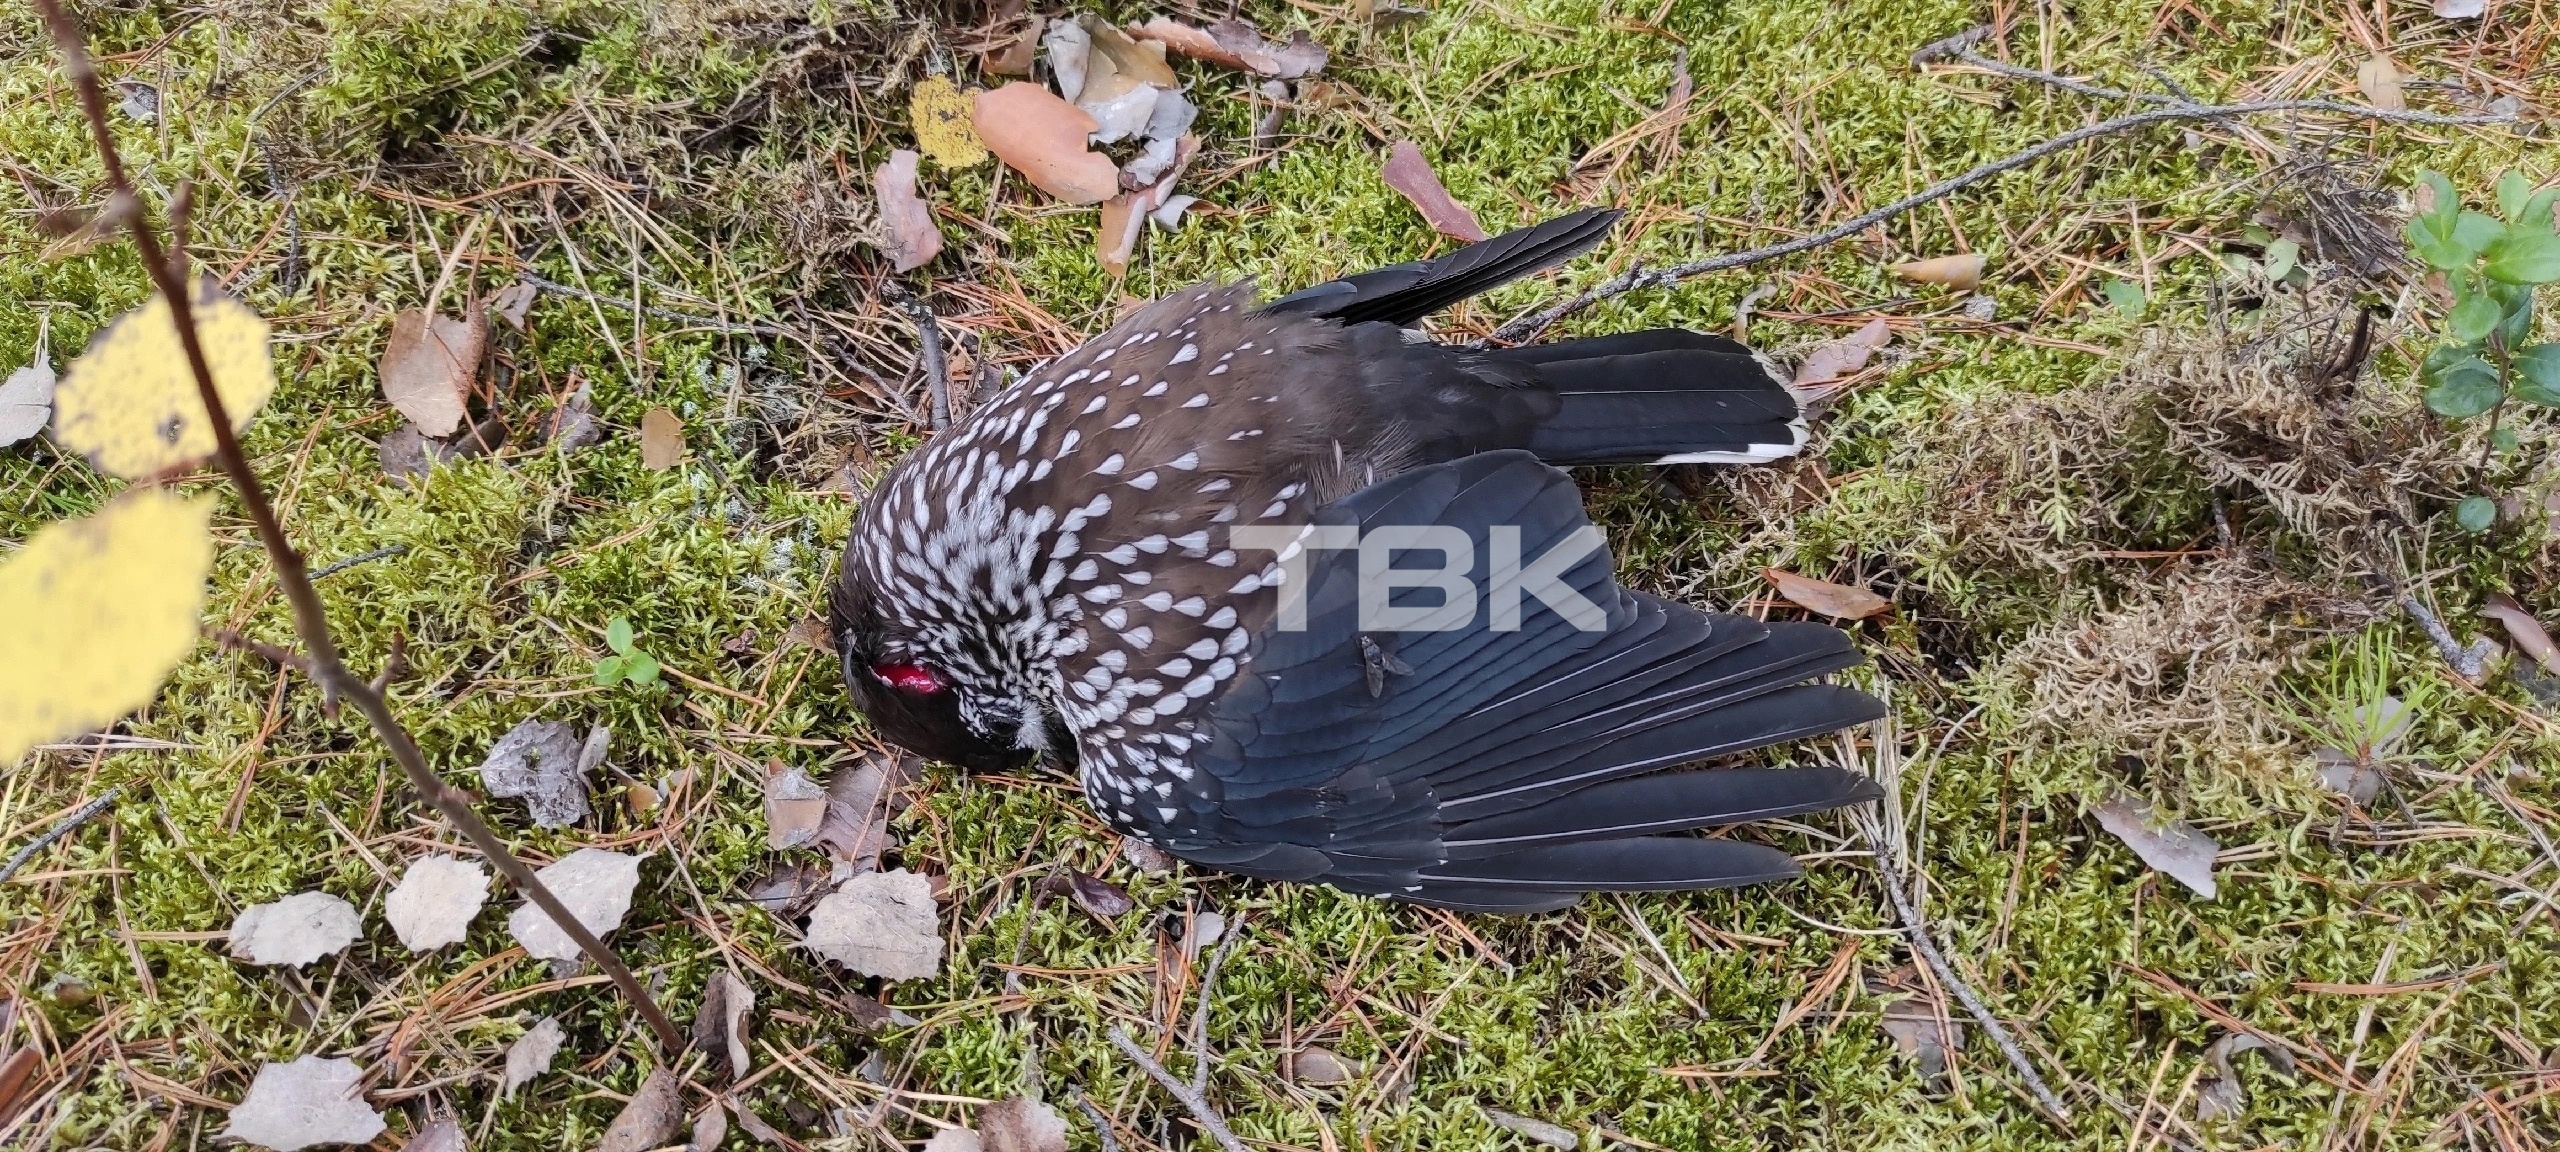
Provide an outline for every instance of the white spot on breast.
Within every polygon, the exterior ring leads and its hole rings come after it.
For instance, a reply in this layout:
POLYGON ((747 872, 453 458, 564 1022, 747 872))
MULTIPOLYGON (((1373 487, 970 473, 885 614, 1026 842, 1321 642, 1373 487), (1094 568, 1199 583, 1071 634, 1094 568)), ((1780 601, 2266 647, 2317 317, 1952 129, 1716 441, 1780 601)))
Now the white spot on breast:
POLYGON ((1093 471, 1099 475, 1115 475, 1121 470, 1125 463, 1125 456, 1120 453, 1113 453, 1105 458, 1093 471))
POLYGON ((1179 470, 1187 471, 1195 469, 1199 462, 1199 455, 1197 450, 1185 452, 1168 463, 1170 467, 1179 470))
POLYGON ((1278 500, 1267 506, 1261 514, 1261 518, 1268 519, 1276 517, 1286 512, 1288 505, 1286 500, 1278 500))
POLYGON ((1116 631, 1127 626, 1128 618, 1128 611, 1122 607, 1114 607, 1101 614, 1100 620, 1103 625, 1116 631))
POLYGON ((1153 534, 1133 542, 1137 549, 1152 555, 1160 555, 1165 551, 1168 545, 1168 538, 1161 534, 1153 534))
POLYGON ((1227 477, 1219 476, 1204 482, 1199 486, 1198 491, 1204 495, 1213 494, 1226 491, 1232 487, 1232 482, 1227 477))
POLYGON ((1115 650, 1108 650, 1097 656, 1097 662, 1112 673, 1126 672, 1128 660, 1125 653, 1115 650))
POLYGON ((1171 543, 1189 553, 1194 553, 1205 548, 1208 537, 1207 530, 1197 530, 1172 539, 1171 543))
POLYGON ((1155 487, 1158 482, 1158 473, 1153 470, 1148 470, 1132 477, 1126 482, 1131 486, 1142 490, 1150 490, 1155 487))
POLYGON ((1208 393, 1200 393, 1185 402, 1181 407, 1188 409, 1204 407, 1211 401, 1208 393))
POLYGON ((1122 573, 1122 578, 1129 583, 1143 586, 1151 583, 1154 575, 1146 570, 1130 569, 1122 573))
MULTIPOLYGON (((1151 627, 1142 625, 1121 634, 1121 638, 1130 648, 1145 648, 1151 644, 1154 637, 1151 627)), ((1152 695, 1161 690, 1161 686, 1152 680, 1139 685, 1146 695, 1152 695)))
POLYGON ((1170 609, 1174 598, 1170 592, 1160 590, 1143 597, 1139 602, 1154 612, 1162 612, 1170 609))
POLYGON ((1091 398, 1085 407, 1081 410, 1080 415, 1090 415, 1108 406, 1108 400, 1106 396, 1098 394, 1091 398))
POLYGON ((1206 659, 1216 654, 1218 646, 1213 639, 1203 638, 1195 642, 1184 650, 1186 655, 1196 659, 1206 659))
POLYGON ((1211 376, 1223 375, 1228 369, 1228 365, 1221 363, 1211 369, 1207 374, 1211 376))
POLYGON ((1263 586, 1264 582, 1260 574, 1247 574, 1234 584, 1230 589, 1230 593, 1239 595, 1252 593, 1259 590, 1263 586))
POLYGON ((1029 475, 1030 481, 1037 482, 1043 480, 1051 473, 1053 466, 1052 461, 1044 459, 1036 463, 1029 475))
POLYGON ((1088 589, 1080 595, 1086 600, 1098 604, 1109 603, 1118 599, 1123 593, 1121 586, 1114 584, 1100 584, 1088 589))
POLYGON ((1164 394, 1169 388, 1169 382, 1160 380, 1142 392, 1142 397, 1154 397, 1164 394))
POLYGON ((1113 430, 1123 430, 1134 426, 1141 422, 1142 415, 1134 411, 1126 414, 1109 427, 1113 430))
POLYGON ((1136 559, 1137 551, 1133 545, 1124 543, 1100 555, 1116 565, 1126 565, 1131 563, 1136 559))
POLYGON ((1197 345, 1186 343, 1180 347, 1168 361, 1169 365, 1181 364, 1196 359, 1198 352, 1197 345))
POLYGON ((1237 553, 1232 550, 1221 550, 1220 552, 1213 554, 1206 558, 1206 562, 1214 566, 1225 567, 1231 567, 1237 562, 1237 553))
POLYGON ((1191 660, 1179 657, 1160 666, 1156 670, 1167 675, 1175 677, 1185 677, 1190 675, 1193 665, 1191 660))
POLYGON ((1239 627, 1230 631, 1221 647, 1221 651, 1230 656, 1240 653, 1249 646, 1250 638, 1244 629, 1239 627))
POLYGON ((1070 429, 1062 435, 1056 456, 1061 457, 1074 451, 1081 441, 1081 434, 1078 430, 1070 429))

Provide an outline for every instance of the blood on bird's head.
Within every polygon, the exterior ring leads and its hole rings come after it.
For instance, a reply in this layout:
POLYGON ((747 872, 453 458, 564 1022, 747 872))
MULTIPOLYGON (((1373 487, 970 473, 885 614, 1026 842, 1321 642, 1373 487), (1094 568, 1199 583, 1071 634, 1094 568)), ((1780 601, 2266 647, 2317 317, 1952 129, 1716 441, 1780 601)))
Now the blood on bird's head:
POLYGON ((1031 757, 1009 739, 975 731, 962 714, 959 686, 942 672, 921 663, 888 657, 890 630, 865 589, 840 580, 830 605, 830 629, 837 643, 847 691, 877 736, 920 756, 977 772, 1018 768, 1031 757))

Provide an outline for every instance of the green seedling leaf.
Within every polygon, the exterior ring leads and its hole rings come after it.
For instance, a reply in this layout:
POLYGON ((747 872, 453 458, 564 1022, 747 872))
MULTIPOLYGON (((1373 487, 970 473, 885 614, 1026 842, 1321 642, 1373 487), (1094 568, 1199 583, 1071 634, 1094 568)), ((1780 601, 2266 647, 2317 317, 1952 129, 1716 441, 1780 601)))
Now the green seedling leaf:
POLYGON ((2547 407, 2560 407, 2560 344, 2542 343, 2525 347, 2515 355, 2512 364, 2516 374, 2514 393, 2519 400, 2547 407))
POLYGON ((2501 174, 2495 185, 2495 195, 2501 210, 2510 222, 2519 222, 2524 218, 2523 213, 2533 191, 2531 182, 2521 170, 2511 169, 2501 174))
POLYGON ((2270 281, 2284 281, 2299 266, 2300 246, 2298 242, 2288 239, 2277 239, 2267 245, 2263 271, 2270 281))
POLYGON ((606 657, 598 661, 595 667, 595 680, 601 686, 609 687, 618 683, 625 677, 628 664, 627 658, 620 655, 606 657))
POLYGON ((2495 524, 2497 509, 2495 501, 2485 496, 2475 495, 2462 500, 2456 508, 2456 521, 2465 531, 2475 534, 2485 533, 2495 524))
POLYGON ((606 634, 606 643, 616 653, 628 654, 633 650, 634 632, 632 625, 626 617, 615 617, 609 623, 606 634))
POLYGON ((645 653, 635 651, 627 656, 623 676, 631 683, 647 686, 656 684, 660 675, 661 667, 654 658, 645 653))
POLYGON ((2495 407, 2504 394, 2495 369, 2477 356, 2467 356, 2434 373, 2435 385, 2425 395, 2425 402, 2431 410, 2448 419, 2461 419, 2480 415, 2495 407))
POLYGON ((2503 308, 2486 292, 2469 286, 2469 278, 2464 278, 2465 287, 2458 302, 2448 315, 2448 329, 2453 339, 2465 344, 2476 344, 2486 339, 2498 326, 2503 317, 2503 308))
POLYGON ((2108 280, 2102 289, 2111 307, 2129 317, 2138 319, 2147 309, 2147 295, 2139 285, 2125 280, 2108 280))
POLYGON ((2481 271, 2490 278, 2510 284, 2540 284, 2560 280, 2560 235, 2546 222, 2541 224, 2523 223, 2503 228, 2494 241, 2484 246, 2486 259, 2481 271))

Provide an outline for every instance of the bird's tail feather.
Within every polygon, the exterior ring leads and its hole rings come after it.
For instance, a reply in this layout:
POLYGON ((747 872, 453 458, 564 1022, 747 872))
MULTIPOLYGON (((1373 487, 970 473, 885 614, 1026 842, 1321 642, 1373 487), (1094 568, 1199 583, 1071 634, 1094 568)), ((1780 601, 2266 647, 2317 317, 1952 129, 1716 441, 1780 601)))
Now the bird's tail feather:
POLYGON ((1741 344, 1722 337, 1676 329, 1655 330, 1530 346, 1493 353, 1495 360, 1534 366, 1541 380, 1561 396, 1561 409, 1533 432, 1527 447, 1547 463, 1558 465, 1645 463, 1758 463, 1795 454, 1807 438, 1800 400, 1757 355, 1741 344))
POLYGON ((1323 283, 1270 302, 1264 311, 1306 313, 1347 323, 1388 322, 1408 327, 1430 313, 1558 264, 1587 250, 1604 238, 1622 212, 1614 209, 1587 209, 1502 234, 1431 259, 1393 265, 1323 283))

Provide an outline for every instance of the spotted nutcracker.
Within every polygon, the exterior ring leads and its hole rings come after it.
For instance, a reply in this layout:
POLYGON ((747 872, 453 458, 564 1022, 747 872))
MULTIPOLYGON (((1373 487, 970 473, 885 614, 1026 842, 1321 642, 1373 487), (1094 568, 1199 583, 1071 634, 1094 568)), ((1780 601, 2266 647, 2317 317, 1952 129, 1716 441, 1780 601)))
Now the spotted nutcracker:
POLYGON ((1840 630, 1709 612, 1619 587, 1564 465, 1761 462, 1796 453, 1806 436, 1798 399, 1746 347, 1721 337, 1671 328, 1488 352, 1439 344, 1407 329, 1427 313, 1576 256, 1605 236, 1617 213, 1587 210, 1429 259, 1348 277, 1262 304, 1247 284, 1193 287, 1160 300, 1000 393, 889 472, 860 511, 830 608, 851 694, 878 734, 925 757, 985 770, 1044 756, 1076 768, 1090 804, 1115 827, 1205 867, 1465 910, 1519 912, 1564 908, 1585 892, 1697 889, 1785 878, 1798 870, 1783 851, 1690 831, 1872 800, 1872 784, 1838 768, 1681 767, 1868 721, 1882 711, 1866 694, 1817 680, 1861 660, 1840 630))

